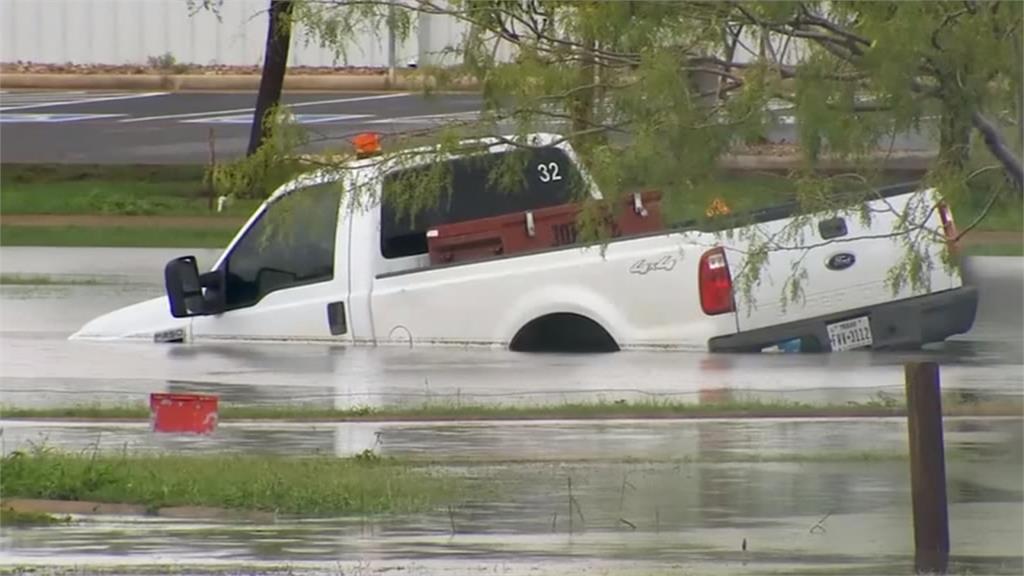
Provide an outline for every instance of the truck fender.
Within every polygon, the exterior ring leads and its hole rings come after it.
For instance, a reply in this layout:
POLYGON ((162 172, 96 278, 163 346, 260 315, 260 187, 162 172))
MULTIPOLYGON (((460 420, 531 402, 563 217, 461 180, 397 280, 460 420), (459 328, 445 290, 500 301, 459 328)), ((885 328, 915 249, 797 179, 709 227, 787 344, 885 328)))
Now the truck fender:
POLYGON ((540 288, 524 295, 517 300, 504 316, 495 339, 506 345, 510 344, 521 329, 534 320, 553 314, 568 313, 582 316, 600 325, 616 343, 622 342, 621 338, 625 320, 612 302, 588 290, 548 288, 540 288))

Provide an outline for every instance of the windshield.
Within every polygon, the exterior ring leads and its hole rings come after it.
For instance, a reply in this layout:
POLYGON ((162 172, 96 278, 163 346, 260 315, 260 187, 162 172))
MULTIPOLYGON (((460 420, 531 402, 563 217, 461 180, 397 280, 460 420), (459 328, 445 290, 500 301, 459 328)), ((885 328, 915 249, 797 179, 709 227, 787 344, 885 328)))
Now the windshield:
POLYGON ((287 288, 332 280, 334 275, 335 245, 342 185, 333 182, 301 188, 276 200, 258 217, 235 245, 223 264, 226 274, 226 309, 233 309, 253 305, 271 292, 287 288))

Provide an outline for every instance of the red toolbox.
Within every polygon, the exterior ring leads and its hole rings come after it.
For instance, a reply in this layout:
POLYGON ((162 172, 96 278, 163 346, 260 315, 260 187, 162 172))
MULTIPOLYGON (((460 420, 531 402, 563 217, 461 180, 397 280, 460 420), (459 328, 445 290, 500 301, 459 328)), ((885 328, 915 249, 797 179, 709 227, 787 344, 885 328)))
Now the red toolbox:
MULTIPOLYGON (((431 264, 443 264, 491 258, 502 255, 514 254, 574 244, 578 236, 577 221, 582 205, 574 203, 437 226, 426 231, 431 264)), ((624 203, 617 206, 612 216, 611 231, 613 237, 627 236, 656 231, 664 228, 660 207, 660 194, 654 190, 630 194, 624 203)))

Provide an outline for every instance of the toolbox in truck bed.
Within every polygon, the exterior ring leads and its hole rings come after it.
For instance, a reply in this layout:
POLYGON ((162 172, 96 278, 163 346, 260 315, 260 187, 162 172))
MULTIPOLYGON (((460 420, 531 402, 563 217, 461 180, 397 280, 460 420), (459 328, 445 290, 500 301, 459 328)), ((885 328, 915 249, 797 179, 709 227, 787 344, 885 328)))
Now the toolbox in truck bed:
MULTIPOLYGON (((578 236, 577 219, 583 205, 573 203, 442 225, 430 228, 426 233, 431 264, 445 264, 492 258, 498 256, 522 253, 575 244, 578 236)), ((611 222, 612 237, 628 236, 660 230, 664 228, 660 207, 661 194, 653 190, 628 195, 625 201, 617 206, 611 222)))

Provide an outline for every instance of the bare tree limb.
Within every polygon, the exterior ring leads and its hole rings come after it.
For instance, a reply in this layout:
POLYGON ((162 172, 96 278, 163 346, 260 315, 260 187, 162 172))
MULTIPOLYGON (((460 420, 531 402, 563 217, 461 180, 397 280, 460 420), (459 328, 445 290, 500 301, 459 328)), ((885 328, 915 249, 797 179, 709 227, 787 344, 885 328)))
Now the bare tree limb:
MULTIPOLYGON (((989 214, 1003 190, 1001 187, 997 187, 995 191, 991 194, 984 207, 981 213, 977 215, 969 225, 958 231, 958 233, 952 241, 957 242, 969 232, 981 223, 989 214)), ((1001 169, 1002 165, 986 166, 974 172, 965 179, 969 180, 983 172, 994 169, 1001 169)))
POLYGON ((803 13, 802 19, 810 24, 824 28, 835 34, 848 40, 862 45, 866 47, 870 46, 870 41, 863 37, 850 31, 827 19, 819 16, 811 12, 805 5, 801 5, 803 13))
POLYGON ((1002 135, 994 124, 978 111, 974 111, 971 116, 973 125, 982 135, 988 149, 1002 165, 1018 190, 1024 189, 1024 169, 1018 156, 1009 146, 1002 135))

